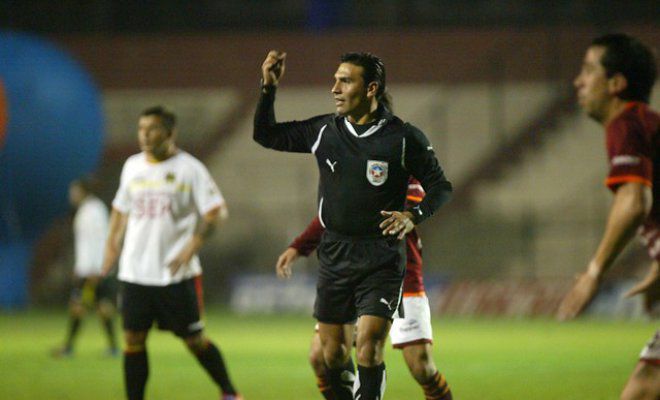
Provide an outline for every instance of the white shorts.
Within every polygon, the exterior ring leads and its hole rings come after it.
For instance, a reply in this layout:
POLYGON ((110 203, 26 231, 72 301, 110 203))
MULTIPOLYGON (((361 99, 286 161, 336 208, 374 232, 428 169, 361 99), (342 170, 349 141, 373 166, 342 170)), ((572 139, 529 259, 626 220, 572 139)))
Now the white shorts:
POLYGON ((390 332, 390 338, 394 348, 402 348, 408 345, 423 343, 433 343, 430 308, 428 299, 425 295, 417 296, 405 296, 405 293, 403 299, 404 318, 394 318, 390 332))
POLYGON ((643 349, 640 354, 640 360, 656 364, 660 364, 660 331, 659 329, 643 349))

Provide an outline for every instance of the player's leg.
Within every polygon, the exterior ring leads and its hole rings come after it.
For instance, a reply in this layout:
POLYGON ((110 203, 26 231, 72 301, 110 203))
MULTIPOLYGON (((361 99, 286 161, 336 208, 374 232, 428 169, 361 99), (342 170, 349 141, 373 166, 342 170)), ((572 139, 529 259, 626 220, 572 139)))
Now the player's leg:
POLYGON ((627 382, 621 395, 621 400, 655 400, 660 399, 660 363, 655 364, 644 361, 639 361, 627 382))
POLYGON ((405 361, 413 377, 420 385, 424 391, 425 399, 430 400, 452 400, 452 393, 443 374, 440 373, 436 367, 432 355, 432 345, 428 343, 420 343, 406 346, 402 351, 405 361))
POLYGON ((350 351, 352 344, 352 324, 348 324, 351 329, 346 328, 347 324, 339 324, 323 323, 319 322, 319 339, 321 346, 326 368, 327 379, 337 400, 348 400, 353 399, 353 387, 352 382, 353 376, 347 376, 345 372, 349 362, 352 365, 350 358, 350 351))
POLYGON ((640 355, 640 359, 630 377, 621 395, 621 400, 655 400, 660 399, 660 330, 658 330, 642 351, 640 355))
POLYGON ((329 400, 335 400, 336 398, 328 380, 327 371, 323 354, 323 349, 318 332, 315 330, 310 346, 309 355, 309 362, 316 378, 317 386, 324 399, 329 400))
POLYGON ((149 368, 146 348, 147 330, 141 331, 124 330, 124 340, 125 344, 123 365, 124 369, 124 378, 126 394, 128 400, 143 400, 147 381, 149 374, 149 368))
POLYGON ((183 339, 187 347, 197 359, 202 367, 206 370, 209 375, 222 391, 223 399, 228 400, 240 399, 241 398, 237 392, 229 376, 227 368, 223 357, 218 347, 201 332, 196 333, 183 339))
POLYGON ((230 378, 226 364, 219 348, 208 338, 203 333, 204 324, 201 318, 203 302, 202 297, 202 286, 201 277, 196 277, 164 288, 160 297, 157 320, 160 328, 171 330, 184 341, 187 347, 217 385, 222 393, 222 398, 228 400, 241 399, 230 378))
MULTIPOLYGON (((334 400, 338 398, 333 389, 330 383, 330 379, 324 357, 323 350, 317 324, 310 347, 309 356, 309 362, 317 380, 317 386, 323 397, 327 400, 334 400)), ((350 353, 348 359, 342 367, 339 375, 341 382, 341 386, 345 387, 350 391, 352 397, 352 389, 355 378, 355 368, 350 353)), ((355 328, 353 324, 345 324, 344 327, 345 332, 344 337, 351 341, 346 343, 347 348, 352 347, 352 337, 355 328)))
POLYGON ((110 301, 104 300, 100 300, 97 306, 97 312, 102 324, 108 343, 108 355, 115 356, 118 354, 118 349, 117 345, 114 325, 115 309, 114 305, 110 301))
POLYGON ((358 321, 356 350, 357 356, 358 372, 354 388, 356 398, 363 400, 377 400, 382 399, 386 387, 385 366, 383 355, 384 347, 391 324, 390 320, 382 317, 369 315, 362 315, 358 321))
POLYGON ((81 279, 75 283, 71 293, 68 309, 68 325, 64 345, 53 350, 51 354, 55 357, 66 357, 72 355, 74 344, 80 329, 85 310, 82 300, 82 293, 85 280, 81 279))
POLYGON ((109 279, 104 279, 98 284, 96 292, 97 304, 97 313, 100 319, 108 341, 108 354, 114 356, 118 354, 114 325, 114 321, 116 313, 116 309, 112 300, 114 293, 110 285, 109 279))
POLYGON ((405 312, 404 318, 398 318, 394 319, 390 334, 391 341, 394 348, 401 349, 405 361, 412 375, 422 388, 427 400, 447 400, 452 399, 452 394, 444 376, 437 369, 432 356, 432 350, 433 336, 431 322, 430 309, 427 297, 423 295, 408 296, 404 294, 403 305, 405 312))
POLYGON ((153 287, 139 285, 123 282, 121 289, 121 310, 123 323, 124 341, 123 364, 126 395, 128 400, 140 400, 144 399, 145 388, 149 374, 149 367, 146 344, 148 332, 154 320, 153 303, 158 300, 154 298, 155 293, 153 287))

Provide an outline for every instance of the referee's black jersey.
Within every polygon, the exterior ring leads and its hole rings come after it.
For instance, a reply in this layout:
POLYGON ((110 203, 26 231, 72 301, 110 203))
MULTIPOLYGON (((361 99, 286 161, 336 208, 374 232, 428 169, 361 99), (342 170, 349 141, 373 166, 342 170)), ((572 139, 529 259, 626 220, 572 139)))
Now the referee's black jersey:
POLYGON ((380 118, 372 127, 362 134, 358 134, 346 118, 333 114, 322 115, 303 121, 276 123, 274 111, 275 88, 267 94, 262 94, 255 114, 254 125, 254 140, 266 147, 281 151, 313 153, 316 157, 320 173, 318 208, 320 221, 327 230, 350 236, 382 236, 379 224, 384 218, 379 211, 402 211, 404 206, 408 179, 410 174, 420 181, 426 193, 423 201, 410 210, 417 224, 432 215, 449 197, 452 188, 436 158, 432 147, 423 133, 412 125, 403 122, 381 105, 380 118))

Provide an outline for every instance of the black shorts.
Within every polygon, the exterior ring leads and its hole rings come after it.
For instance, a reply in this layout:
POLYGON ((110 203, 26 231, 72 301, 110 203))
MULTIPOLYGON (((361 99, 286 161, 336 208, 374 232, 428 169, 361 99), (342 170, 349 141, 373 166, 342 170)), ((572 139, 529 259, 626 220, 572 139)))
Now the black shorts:
POLYGON ((70 301, 76 303, 82 303, 86 306, 91 306, 96 305, 103 300, 114 304, 114 300, 116 297, 116 281, 114 278, 92 279, 84 277, 76 279, 70 294, 70 301))
POLYGON ((201 275, 175 284, 164 286, 151 286, 122 282, 120 296, 120 306, 123 319, 123 329, 131 331, 148 331, 156 320, 159 329, 171 331, 176 335, 182 338, 193 336, 203 330, 203 324, 201 320, 202 306, 202 294, 201 275))
POLYGON ((405 249, 404 242, 393 237, 373 238, 357 238, 340 235, 326 230, 317 249, 320 265, 316 299, 314 309, 314 317, 321 323, 343 324, 355 321, 358 316, 371 315, 392 319, 400 303, 402 286, 405 270, 405 249))

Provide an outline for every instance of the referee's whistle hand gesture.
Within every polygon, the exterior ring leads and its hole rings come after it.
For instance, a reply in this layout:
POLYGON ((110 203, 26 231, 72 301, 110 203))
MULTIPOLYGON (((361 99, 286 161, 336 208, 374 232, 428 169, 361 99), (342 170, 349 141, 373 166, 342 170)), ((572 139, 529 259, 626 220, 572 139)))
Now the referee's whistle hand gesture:
POLYGON ((277 86, 285 71, 285 65, 286 53, 275 50, 271 50, 266 57, 262 65, 262 72, 263 86, 277 86))
POLYGON ((412 214, 407 211, 402 212, 396 211, 381 211, 382 216, 386 217, 379 226, 382 230, 382 234, 385 236, 390 235, 397 235, 397 239, 402 240, 406 234, 413 230, 414 224, 412 221, 412 214))

